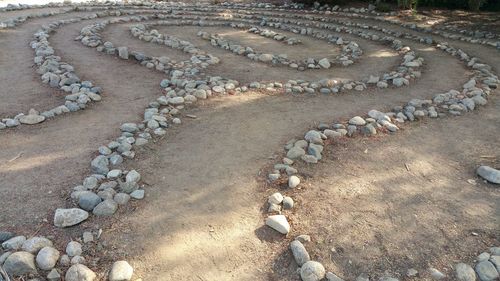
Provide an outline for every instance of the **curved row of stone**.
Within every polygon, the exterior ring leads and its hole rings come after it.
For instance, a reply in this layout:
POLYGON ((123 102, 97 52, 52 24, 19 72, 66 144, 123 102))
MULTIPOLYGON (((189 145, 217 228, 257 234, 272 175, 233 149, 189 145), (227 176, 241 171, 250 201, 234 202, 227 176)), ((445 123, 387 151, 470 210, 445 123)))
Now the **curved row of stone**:
MULTIPOLYGON (((86 259, 86 250, 94 245, 94 241, 99 239, 100 233, 85 232, 79 241, 70 241, 63 251, 58 250, 51 240, 42 236, 26 237, 22 235, 16 236, 12 233, 8 232, 0 232, 0 240, 1 246, 5 251, 0 257, 0 280, 4 280, 8 281, 10 276, 16 277, 21 276, 39 276, 42 272, 46 273, 46 280, 53 281, 61 280, 63 271, 65 271, 64 280, 71 281, 92 280, 98 276, 84 264, 88 262, 96 266, 98 261, 94 260, 86 259), (2 267, 5 272, 6 276, 2 276, 2 267)), ((133 268, 125 261, 116 261, 111 268, 108 277, 110 281, 126 280, 130 280, 133 274, 133 268)))
MULTIPOLYGON (((486 64, 479 63, 477 58, 470 58, 462 56, 452 47, 447 46, 442 49, 464 61, 467 66, 474 70, 474 75, 463 87, 462 91, 451 90, 445 93, 435 95, 432 100, 423 100, 413 99, 403 106, 395 107, 391 112, 383 112, 376 110, 370 110, 366 117, 354 116, 346 123, 320 124, 317 129, 309 131, 304 135, 304 139, 289 141, 285 146, 286 155, 281 162, 274 165, 273 170, 266 176, 269 182, 287 183, 285 188, 292 189, 300 185, 302 180, 298 177, 299 171, 292 165, 299 160, 313 164, 321 160, 326 140, 330 143, 341 137, 371 136, 381 132, 397 132, 400 128, 395 124, 418 120, 428 117, 437 118, 449 115, 454 116, 477 109, 478 107, 487 103, 487 98, 499 82, 497 77, 491 73, 491 67, 486 64), (495 85, 479 82, 494 79, 495 85), (283 171, 287 180, 281 180, 283 171)), ((338 281, 343 280, 332 272, 327 273, 322 264, 311 260, 302 242, 306 242, 311 239, 305 235, 300 235, 290 245, 295 260, 301 268, 300 274, 303 281, 316 281, 325 278, 338 281)), ((471 266, 461 263, 457 264, 455 269, 458 280, 476 280, 476 273, 481 280, 493 280, 499 277, 500 256, 497 248, 491 248, 491 256, 488 252, 481 254, 475 267, 475 272, 471 266)), ((269 196, 268 202, 269 206, 268 212, 277 214, 268 216, 266 220, 267 225, 283 234, 287 234, 292 230, 283 212, 293 207, 293 199, 277 192, 269 196)), ((431 267, 431 275, 437 279, 445 278, 444 274, 431 267)), ((368 280, 367 274, 363 273, 357 278, 361 280, 368 280)), ((399 280, 390 276, 386 276, 380 280, 399 280)), ((419 273, 411 271, 411 277, 419 273)))
POLYGON ((257 26, 255 26, 251 28, 246 31, 252 33, 268 38, 272 38, 274 40, 279 41, 285 43, 289 45, 295 45, 300 44, 302 43, 300 39, 293 37, 289 37, 283 34, 278 33, 272 30, 267 29, 263 29, 257 26))
MULTIPOLYGON (((441 36, 445 38, 463 41, 468 43, 477 44, 494 47, 500 50, 500 41, 491 41, 486 39, 494 39, 489 37, 493 37, 494 35, 485 36, 485 39, 477 38, 471 36, 463 35, 464 31, 454 30, 452 27, 444 29, 427 27, 428 26, 422 26, 412 23, 407 23, 400 20, 391 18, 391 19, 386 18, 386 16, 390 16, 390 13, 379 13, 374 11, 368 11, 368 9, 362 11, 356 8, 352 8, 324 10, 303 10, 296 6, 292 6, 296 8, 297 15, 302 14, 310 17, 313 14, 325 15, 322 17, 325 18, 330 19, 334 17, 324 17, 330 15, 351 17, 355 18, 375 20, 396 25, 417 31, 441 36), (365 13, 369 12, 369 14, 365 13)), ((264 12, 274 9, 277 11, 282 11, 285 10, 275 6, 270 6, 263 10, 261 6, 257 8, 253 5, 249 5, 249 7, 253 7, 253 10, 264 12)), ((245 6, 245 3, 237 7, 241 8, 245 6)), ((227 8, 231 9, 232 5, 226 5, 227 8)), ((497 34, 497 40, 499 37, 497 34)))
MULTIPOLYGON (((286 91, 289 93, 300 93, 307 92, 309 93, 318 91, 326 94, 331 93, 337 93, 341 91, 350 90, 354 89, 358 91, 362 91, 366 89, 367 85, 374 84, 380 88, 387 88, 389 84, 399 87, 410 84, 410 79, 420 77, 421 72, 413 69, 419 68, 423 64, 423 59, 419 57, 407 46, 403 47, 400 41, 390 37, 374 37, 360 32, 355 35, 376 41, 384 42, 392 45, 390 46, 404 55, 403 61, 398 69, 389 73, 379 76, 372 75, 370 78, 353 81, 336 81, 327 78, 316 81, 300 81, 300 83, 292 81, 286 84, 286 91)), ((194 19, 193 21, 173 22, 160 22, 152 25, 191 25, 210 26, 209 22, 194 19)), ((335 30, 347 32, 345 29, 339 29, 335 30)), ((275 25, 271 23, 264 23, 273 26, 275 25)), ((217 18, 217 20, 225 20, 222 18, 217 18)), ((229 21, 228 25, 233 24, 229 21)), ((184 15, 183 19, 188 17, 184 15)), ((309 32, 313 32, 311 29, 309 32)))
MULTIPOLYGON (((50 34, 54 32, 58 28, 64 25, 97 18, 115 16, 120 16, 123 14, 135 14, 135 11, 118 11, 108 10, 100 12, 65 20, 59 20, 42 27, 33 35, 34 40, 29 43, 35 53, 34 62, 37 66, 37 73, 41 75, 42 82, 67 93, 64 104, 42 112, 33 108, 26 114, 22 112, 13 117, 0 117, 0 130, 8 128, 16 127, 22 124, 32 125, 40 123, 48 119, 63 114, 71 112, 75 112, 86 108, 89 103, 101 101, 102 88, 96 86, 90 81, 82 81, 74 71, 74 67, 66 62, 62 61, 61 57, 57 56, 54 50, 49 43, 50 34)), ((43 17, 47 17, 62 13, 51 14, 47 12, 43 17)), ((65 14, 71 11, 79 10, 76 6, 74 9, 64 11, 65 14)), ((88 6, 83 10, 94 10, 88 6)))

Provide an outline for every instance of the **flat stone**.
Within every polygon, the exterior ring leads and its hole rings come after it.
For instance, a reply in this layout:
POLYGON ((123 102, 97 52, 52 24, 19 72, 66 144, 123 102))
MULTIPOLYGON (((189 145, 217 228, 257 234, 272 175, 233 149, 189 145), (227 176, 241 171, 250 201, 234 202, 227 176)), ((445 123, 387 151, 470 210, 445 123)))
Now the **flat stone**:
POLYGON ((19 122, 23 124, 33 125, 36 124, 43 122, 46 119, 45 116, 39 115, 24 115, 19 118, 19 122))
POLYGON ((500 171, 495 169, 488 166, 480 166, 476 171, 478 175, 485 179, 489 182, 497 184, 500 184, 500 171))
POLYGON ((35 273, 37 272, 35 264, 35 256, 28 252, 21 251, 12 254, 8 257, 3 265, 4 270, 10 275, 15 277, 31 273, 35 273))
POLYGON ((266 220, 266 225, 283 234, 287 234, 290 230, 290 226, 285 216, 283 215, 271 215, 273 216, 269 216, 266 220))
POLYGON ((58 227, 67 227, 75 225, 80 223, 88 218, 88 212, 78 208, 66 209, 59 209, 61 208, 57 209, 56 210, 54 217, 54 225, 58 227))
POLYGON ((145 191, 141 189, 137 189, 139 190, 136 190, 130 193, 130 195, 132 198, 140 200, 144 198, 145 192, 145 191))
POLYGON ((80 264, 76 264, 71 266, 68 270, 65 275, 65 281, 93 281, 96 279, 96 275, 94 272, 84 265, 80 264))
POLYGON ((43 270, 50 270, 54 268, 60 256, 60 255, 59 251, 52 247, 48 246, 41 249, 38 253, 36 257, 36 263, 39 268, 43 270))
POLYGON ((116 261, 113 265, 109 275, 109 281, 126 281, 131 280, 133 273, 133 269, 127 261, 116 261))
POLYGON ((295 240, 290 243, 290 248, 294 257, 295 260, 298 265, 301 266, 305 263, 309 261, 310 261, 310 257, 307 251, 304 246, 300 241, 296 240, 295 240))
POLYGON ((325 277, 326 273, 325 269, 321 263, 314 261, 307 261, 307 262, 303 264, 300 270, 300 275, 302 280, 305 281, 319 281, 323 279, 325 277))

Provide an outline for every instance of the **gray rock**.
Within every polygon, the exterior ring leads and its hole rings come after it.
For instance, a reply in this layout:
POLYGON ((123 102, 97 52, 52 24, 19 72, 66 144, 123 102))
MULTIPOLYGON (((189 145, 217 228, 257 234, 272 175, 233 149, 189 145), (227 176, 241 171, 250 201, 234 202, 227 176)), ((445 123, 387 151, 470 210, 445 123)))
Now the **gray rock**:
POLYGON ((273 55, 269 54, 261 54, 258 58, 260 61, 265 62, 271 62, 273 59, 273 55))
POLYGON ((268 203, 273 204, 281 204, 282 200, 283 202, 283 197, 281 193, 277 192, 268 197, 268 203))
POLYGON ((118 261, 113 264, 113 265, 109 275, 109 281, 126 281, 131 280, 133 273, 133 269, 127 261, 118 261))
POLYGON ((287 158, 292 159, 292 160, 295 159, 299 158, 304 155, 306 154, 305 150, 299 147, 293 146, 287 153, 287 158))
POLYGON ((128 132, 133 133, 137 132, 139 130, 137 124, 133 123, 125 123, 120 126, 120 130, 124 132, 128 132))
POLYGON ((109 166, 108 168, 109 162, 106 156, 100 155, 98 156, 92 160, 91 165, 92 172, 99 174, 106 175, 109 171, 109 166))
POLYGON ((496 268, 499 273, 500 273, 500 256, 491 256, 490 260, 489 260, 496 268))
POLYGON ((476 279, 476 275, 474 269, 470 266, 466 264, 462 263, 460 263, 455 266, 455 271, 457 279, 457 280, 462 281, 475 281, 476 279))
POLYGON ((429 273, 430 271, 431 277, 435 280, 440 280, 446 278, 446 275, 441 272, 438 270, 434 268, 429 268, 429 273))
POLYGON ((319 60, 318 64, 323 68, 327 69, 331 67, 331 65, 328 59, 326 58, 322 58, 324 59, 319 60))
POLYGON ((57 270, 58 269, 52 269, 47 276, 47 280, 50 281, 59 281, 61 279, 61 275, 60 274, 57 270))
POLYGON ((2 265, 5 261, 13 252, 7 251, 9 252, 6 252, 0 255, 0 265, 2 265))
POLYGON ((6 250, 17 250, 21 248, 23 244, 26 240, 26 237, 24 236, 15 236, 17 237, 13 237, 6 241, 2 243, 2 248, 6 250))
POLYGON ((43 270, 50 270, 54 268, 60 256, 59 251, 52 247, 48 246, 41 249, 38 253, 36 257, 36 263, 39 268, 43 270))
POLYGON ((62 255, 59 261, 59 263, 61 266, 65 266, 66 267, 70 265, 70 257, 68 255, 64 254, 65 255, 62 255))
POLYGON ((70 257, 78 256, 82 254, 83 251, 80 243, 76 241, 72 241, 68 243, 66 249, 66 254, 70 257))
POLYGON ((132 198, 140 200, 144 198, 145 192, 145 191, 141 189, 137 189, 139 190, 136 190, 130 193, 130 195, 132 198))
POLYGON ((42 237, 32 237, 24 242, 22 246, 22 250, 28 252, 35 254, 36 253, 41 249, 48 246, 53 246, 52 242, 46 238, 42 237))
POLYGON ((94 238, 92 232, 88 231, 87 231, 83 233, 82 238, 84 243, 89 243, 94 241, 94 238))
POLYGON ((500 171, 495 169, 488 166, 480 166, 476 171, 478 175, 485 179, 489 182, 497 184, 500 184, 500 171))
POLYGON ((140 174, 135 170, 132 170, 128 172, 126 176, 126 182, 139 182, 139 181, 141 178, 140 174))
POLYGON ((56 209, 56 211, 54 217, 54 225, 58 227, 67 227, 75 225, 80 223, 88 218, 88 212, 78 208, 74 208, 70 209, 56 209))
POLYGON ((491 281, 496 280, 499 278, 499 274, 495 267, 491 262, 487 261, 483 261, 478 263, 475 267, 475 269, 481 281, 491 281))
POLYGON ((329 281, 344 281, 344 280, 333 273, 331 272, 327 272, 326 275, 326 279, 329 281))
POLYGON ((75 264, 69 268, 65 275, 65 281, 92 281, 96 279, 96 275, 94 272, 84 265, 80 264, 75 264))
POLYGON ((290 230, 290 226, 285 216, 283 215, 271 215, 273 216, 269 216, 266 220, 266 225, 283 234, 287 234, 290 230))
POLYGON ((37 272, 35 264, 35 258, 33 254, 24 251, 20 251, 12 254, 7 258, 3 266, 5 271, 9 274, 14 277, 24 275, 24 274, 35 273, 37 272))
POLYGON ((479 262, 487 260, 490 258, 490 254, 486 252, 481 253, 477 258, 478 263, 479 262))
POLYGON ((10 232, 0 231, 0 243, 2 243, 12 238, 13 236, 14 238, 14 234, 10 232))
POLYGON ((300 273, 301 279, 304 281, 319 281, 323 279, 325 277, 326 273, 324 268, 322 264, 318 262, 314 261, 308 261, 301 266, 300 273))
POLYGON ((283 200, 283 209, 288 210, 293 208, 294 204, 294 202, 292 198, 290 197, 284 197, 283 200))
POLYGON ((81 256, 78 255, 71 258, 71 264, 84 264, 85 262, 85 258, 81 256))
POLYGON ((108 199, 107 199, 97 205, 93 210, 93 214, 99 216, 109 216, 113 215, 116 211, 118 207, 118 205, 115 201, 108 199))
POLYGON ((290 243, 290 248, 294 257, 295 260, 298 265, 301 266, 305 263, 309 261, 310 261, 310 257, 307 251, 304 246, 300 241, 296 240, 295 240, 290 243))
POLYGON ((91 211, 101 202, 101 198, 96 194, 94 192, 88 191, 82 191, 84 192, 80 193, 78 201, 78 205, 83 209, 87 211, 91 211))
POLYGON ((128 49, 127 47, 118 47, 117 50, 118 48, 118 53, 120 58, 128 60, 129 56, 128 49))
POLYGON ((118 193, 114 196, 114 200, 117 204, 122 205, 123 205, 127 204, 131 197, 129 194, 123 193, 118 193))

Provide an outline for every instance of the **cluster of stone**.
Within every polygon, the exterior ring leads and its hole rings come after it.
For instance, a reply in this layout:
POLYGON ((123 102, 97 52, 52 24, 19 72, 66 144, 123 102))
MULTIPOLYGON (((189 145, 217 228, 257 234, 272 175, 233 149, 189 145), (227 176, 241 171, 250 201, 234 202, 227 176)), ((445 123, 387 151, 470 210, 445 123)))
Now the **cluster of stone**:
POLYGON ((247 30, 247 32, 248 32, 260 35, 267 38, 271 38, 274 40, 283 42, 289 45, 294 45, 303 43, 297 38, 293 37, 289 37, 283 34, 278 33, 272 30, 260 28, 261 27, 254 26, 247 30))
MULTIPOLYGON (((318 59, 310 58, 302 61, 289 59, 286 54, 267 54, 255 51, 251 48, 240 45, 217 34, 211 34, 207 32, 201 31, 197 34, 202 38, 210 41, 212 45, 232 51, 232 52, 246 57, 250 59, 266 63, 285 65, 298 70, 330 68, 332 64, 338 64, 344 66, 348 66, 354 63, 354 60, 359 58, 362 54, 362 50, 356 42, 346 40, 331 34, 316 32, 301 32, 302 35, 309 35, 321 39, 326 39, 331 43, 342 46, 340 54, 334 58, 330 59, 326 58, 318 59)), ((287 30, 297 33, 298 30, 289 25, 271 25, 270 26, 287 30)), ((230 22, 229 26, 236 28, 248 28, 244 23, 235 24, 230 22)), ((261 22, 260 25, 266 25, 266 22, 261 22)), ((251 23, 256 21, 247 21, 251 23)))
MULTIPOLYGON (((366 117, 356 116, 350 118, 347 122, 330 124, 322 123, 316 129, 308 131, 301 140, 293 139, 285 145, 286 154, 281 163, 277 163, 272 171, 267 174, 267 181, 281 183, 283 177, 287 178, 287 189, 297 188, 301 183, 298 169, 292 165, 300 160, 308 164, 314 164, 321 160, 325 141, 335 142, 336 138, 362 136, 372 136, 380 132, 396 133, 399 129, 398 124, 430 118, 437 118, 447 116, 457 116, 467 112, 475 110, 478 106, 485 105, 492 90, 497 88, 500 82, 497 76, 493 74, 489 65, 482 63, 476 58, 471 58, 463 51, 452 47, 446 44, 437 44, 438 48, 462 60, 474 73, 471 79, 464 84, 461 91, 453 90, 435 95, 433 99, 427 100, 413 99, 403 106, 396 106, 391 112, 383 112, 376 110, 370 110, 366 117)), ((457 276, 462 280, 476 280, 476 273, 481 280, 495 280, 498 276, 498 257, 490 258, 490 254, 486 253, 485 258, 476 265, 476 272, 471 267, 464 264, 457 265, 457 276)), ((290 232, 290 226, 284 214, 267 216, 266 225, 285 235, 290 232)), ((326 276, 324 268, 317 262, 312 265, 300 270, 302 280, 320 280, 326 276)), ((498 183, 500 179, 500 172, 490 167, 480 167, 477 171, 478 175, 493 183, 498 183)), ((306 249, 294 240, 292 251, 297 262, 300 267, 308 255, 306 249)), ((279 193, 275 193, 268 198, 269 211, 275 212, 281 210, 275 202, 284 197, 279 193)), ((431 273, 436 280, 445 278, 444 274, 434 269, 431 273)), ((343 280, 332 273, 326 278, 330 280, 343 280)), ((399 280, 392 277, 388 277, 383 280, 399 280)), ((412 272, 413 276, 419 273, 412 272)))
POLYGON ((405 22, 394 17, 386 17, 388 16, 397 15, 393 12, 387 13, 381 13, 368 9, 347 8, 343 9, 325 9, 316 11, 319 13, 323 13, 327 15, 331 14, 344 16, 355 17, 363 19, 373 19, 397 25, 417 31, 441 36, 445 38, 463 41, 474 44, 479 44, 494 47, 500 50, 500 35, 487 31, 468 30, 460 29, 455 24, 447 24, 443 26, 436 26, 430 27, 426 25, 420 25, 418 24, 405 22), (369 13, 368 15, 363 13, 369 13))
MULTIPOLYGON (((42 280, 55 281, 63 280, 70 281, 89 281, 98 280, 97 274, 85 265, 90 263, 92 267, 96 267, 98 263, 98 259, 87 260, 84 254, 84 249, 95 245, 94 240, 100 237, 89 231, 84 233, 82 239, 78 239, 80 242, 76 241, 70 241, 67 245, 64 251, 59 251, 51 240, 45 237, 39 236, 28 238, 21 235, 16 237, 13 233, 7 232, 0 232, 0 268, 3 268, 7 275, 14 278, 36 278, 31 280, 40 280, 39 278, 46 277, 42 280)), ((131 280, 133 273, 133 268, 125 261, 117 261, 112 266, 107 280, 114 281, 126 281, 131 280)), ((2 276, 0 273, 0 280, 2 276)))

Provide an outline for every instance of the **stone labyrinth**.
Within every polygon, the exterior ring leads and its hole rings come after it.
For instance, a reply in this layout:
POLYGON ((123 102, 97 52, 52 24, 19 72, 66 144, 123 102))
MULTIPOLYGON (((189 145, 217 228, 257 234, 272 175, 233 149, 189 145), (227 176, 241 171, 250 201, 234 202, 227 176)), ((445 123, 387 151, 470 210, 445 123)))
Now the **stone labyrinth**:
MULTIPOLYGON (((481 121, 483 110, 495 113, 495 94, 499 81, 495 70, 500 67, 500 35, 487 31, 478 36, 450 26, 443 28, 406 23, 388 15, 375 12, 372 7, 359 9, 332 7, 308 10, 296 5, 155 3, 142 1, 122 3, 51 4, 43 6, 10 5, 0 12, 1 85, 0 104, 0 209, 0 280, 331 280, 498 280, 500 267, 498 192, 494 188, 500 181, 500 172, 493 166, 472 164, 475 179, 469 179, 470 188, 487 197, 478 205, 493 226, 467 233, 484 241, 444 264, 419 254, 413 265, 408 255, 400 263, 353 262, 344 247, 335 250, 326 237, 306 232, 315 210, 306 197, 315 189, 315 168, 334 164, 343 146, 370 141, 387 141, 415 131, 426 134, 427 126, 450 126, 468 119, 481 121)), ((500 124, 493 122, 491 143, 498 153, 500 124)), ((342 231, 356 241, 355 227, 342 231)), ((341 175, 351 173, 345 166, 332 172, 341 175)), ((435 226, 447 220, 437 213, 435 226)))

